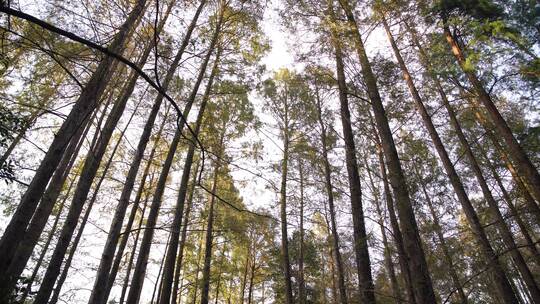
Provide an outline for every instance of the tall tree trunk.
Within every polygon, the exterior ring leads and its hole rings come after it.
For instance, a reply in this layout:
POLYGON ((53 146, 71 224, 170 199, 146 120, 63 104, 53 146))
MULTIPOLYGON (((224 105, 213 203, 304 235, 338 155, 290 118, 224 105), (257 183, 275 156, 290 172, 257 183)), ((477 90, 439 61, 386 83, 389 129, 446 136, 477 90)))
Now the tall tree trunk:
POLYGON ((199 161, 197 161, 194 169, 192 172, 192 180, 188 199, 183 222, 181 235, 179 245, 178 253, 175 270, 171 299, 171 304, 177 304, 177 299, 179 290, 180 274, 182 269, 183 263, 184 252, 187 236, 187 231, 189 224, 190 215, 193 204, 193 200, 196 186, 199 168, 199 161))
POLYGON ((509 151, 509 155, 517 169, 518 173, 524 180, 527 188, 538 202, 540 199, 540 175, 521 146, 514 136, 508 125, 493 102, 489 93, 485 90, 484 86, 475 73, 475 71, 466 67, 466 56, 458 43, 452 34, 445 18, 443 18, 443 25, 444 35, 451 49, 452 53, 455 57, 462 70, 466 75, 476 93, 478 98, 482 103, 486 109, 488 114, 492 121, 497 132, 503 139, 509 151))
MULTIPOLYGON (((339 93, 340 109, 340 113, 343 131, 343 136, 345 143, 345 153, 350 195, 353 225, 354 247, 356 256, 355 263, 356 261, 359 289, 359 296, 360 302, 368 304, 375 303, 375 296, 366 234, 362 201, 361 187, 356 156, 356 152, 347 92, 347 88, 344 68, 343 55, 339 35, 334 28, 331 29, 332 41, 336 63, 337 78, 339 93)), ((329 12, 331 20, 336 21, 332 5, 333 0, 330 0, 329 12)))
POLYGON ((197 260, 195 276, 195 281, 193 285, 194 295, 192 300, 192 304, 196 304, 198 296, 199 284, 199 277, 200 267, 203 249, 203 234, 201 234, 201 236, 199 240, 199 249, 197 253, 197 260))
MULTIPOLYGON (((133 244, 132 251, 129 258, 127 265, 126 273, 122 287, 121 295, 118 303, 123 304, 126 294, 129 282, 134 259, 136 254, 136 250, 140 236, 145 214, 150 196, 146 194, 143 204, 140 217, 136 231, 135 239, 133 244)), ((129 237, 131 228, 126 228, 123 239, 127 239, 129 237)), ((154 180, 154 174, 152 174, 150 178, 149 185, 150 190, 154 180)), ((144 187, 142 182, 138 193, 143 193, 144 187)), ((139 200, 135 200, 134 205, 139 206, 140 196, 138 195, 139 200)), ((117 256, 120 261, 123 255, 119 251, 117 256)), ((131 210, 134 218, 138 208, 134 209, 136 210, 131 210)), ((111 276, 108 278, 111 278, 113 274, 116 276, 116 272, 111 272, 111 276)), ((112 285, 113 284, 109 284, 108 291, 112 285)))
POLYGON ((252 260, 250 272, 250 279, 248 289, 248 304, 250 304, 252 303, 254 284, 255 272, 256 268, 255 257, 255 252, 254 255, 252 258, 252 260))
POLYGON ((222 251, 220 261, 219 263, 220 267, 218 271, 218 276, 215 290, 214 303, 214 304, 218 304, 220 288, 221 288, 221 284, 223 271, 223 267, 222 266, 224 261, 226 249, 225 242, 222 247, 222 251))
POLYGON ((20 301, 21 303, 25 303, 27 296, 31 293, 31 289, 40 268, 43 262, 45 255, 49 248, 51 242, 53 238, 57 231, 57 228, 65 203, 67 200, 75 182, 75 178, 73 178, 70 183, 65 193, 64 197, 60 203, 58 209, 57 214, 54 221, 50 231, 45 242, 42 248, 38 259, 31 275, 28 282, 20 301))
POLYGON ((59 240, 51 258, 41 286, 36 297, 35 303, 46 303, 51 293, 54 282, 59 274, 62 261, 76 226, 93 181, 114 130, 124 111, 126 105, 131 95, 130 86, 129 82, 122 91, 121 97, 117 100, 112 108, 96 143, 95 147, 91 148, 86 157, 67 217, 62 229, 59 240))
MULTIPOLYGON (((214 213, 218 179, 221 166, 219 158, 223 155, 224 146, 225 128, 221 128, 222 132, 220 136, 219 146, 217 148, 216 146, 217 154, 214 167, 214 173, 210 198, 207 223, 205 242, 205 252, 201 292, 201 304, 208 304, 209 302, 210 279, 213 242, 213 237, 214 213)), ((200 113, 200 117, 198 117, 196 130, 199 130, 202 119, 202 113, 200 113)), ((204 107, 201 105, 201 111, 204 111, 204 107)))
MULTIPOLYGON (((281 260, 283 271, 285 286, 285 304, 293 304, 293 298, 291 274, 291 270, 289 252, 289 247, 287 227, 288 224, 287 219, 287 213, 286 209, 287 205, 287 179, 289 156, 289 130, 287 129, 283 130, 284 137, 283 144, 283 156, 281 169, 282 173, 281 175, 280 196, 280 208, 281 230, 281 260)), ((288 124, 286 124, 286 128, 288 128, 288 124)))
POLYGON ((431 199, 427 192, 425 184, 418 172, 416 172, 419 182, 430 212, 433 221, 435 232, 437 236, 439 242, 444 255, 445 261, 447 264, 450 276, 452 279, 454 287, 457 292, 459 302, 464 304, 469 302, 460 282, 459 276, 455 268, 452 257, 442 231, 442 228, 439 222, 439 216, 436 211, 434 207, 431 199))
POLYGON ((169 234, 166 244, 165 248, 165 252, 163 254, 160 264, 160 266, 156 280, 154 283, 154 286, 150 303, 153 304, 156 295, 156 291, 158 291, 158 295, 157 299, 159 299, 159 290, 161 289, 161 285, 163 281, 161 279, 162 272, 166 256, 166 253, 168 249, 170 243, 171 235, 169 234))
MULTIPOLYGON (((0 240, 0 272, 5 273, 14 255, 17 246, 24 236, 25 230, 50 179, 61 160, 72 137, 84 123, 98 105, 100 98, 119 62, 106 55, 98 66, 85 86, 66 119, 61 126, 39 166, 17 209, 0 240)), ((121 53, 134 28, 138 23, 139 18, 144 12, 146 0, 138 0, 129 15, 116 34, 108 49, 115 53, 121 53)), ((9 295, 11 291, 9 284, 10 278, 4 276, 3 280, 0 280, 0 300, 5 300, 9 295)))
POLYGON ((486 152, 480 144, 478 147, 481 152, 486 164, 497 184, 502 193, 502 196, 508 207, 510 211, 511 216, 516 222, 525 241, 527 245, 527 249, 533 258, 538 267, 540 265, 540 253, 537 248, 529 230, 528 226, 522 218, 518 210, 512 201, 512 200, 503 183, 499 174, 489 158, 486 152))
MULTIPOLYGON (((306 295, 304 269, 304 176, 302 160, 300 158, 298 162, 298 166, 300 181, 300 213, 299 217, 300 223, 299 227, 300 237, 299 251, 298 268, 299 276, 298 280, 299 290, 299 304, 303 304, 307 303, 306 295)), ((252 268, 253 268, 255 263, 252 263, 252 268)), ((248 299, 251 297, 249 295, 248 299)), ((251 287, 250 292, 251 294, 251 287)), ((249 283, 252 284, 252 282, 249 283)), ((250 303, 250 301, 247 302, 250 303)))
POLYGON ((328 156, 327 135, 327 128, 323 120, 322 113, 322 108, 318 90, 317 88, 316 93, 316 97, 317 117, 320 128, 320 138, 322 149, 322 154, 324 165, 325 185, 328 199, 328 203, 330 218, 331 239, 336 267, 337 280, 339 291, 340 304, 347 304, 348 302, 345 283, 343 266, 341 254, 339 246, 339 235, 337 230, 336 215, 334 203, 334 197, 330 164, 328 156))
POLYGON ((379 218, 379 224, 381 232, 383 245, 383 255, 386 268, 390 280, 390 284, 392 289, 392 295, 394 299, 394 302, 398 304, 402 303, 402 298, 396 276, 394 265, 392 261, 392 255, 390 247, 387 239, 386 230, 387 229, 384 223, 384 218, 383 213, 380 206, 380 203, 378 187, 376 187, 371 173, 371 169, 368 163, 366 154, 363 159, 364 163, 372 189, 375 205, 376 211, 379 218))
MULTIPOLYGON (((199 134, 205 109, 212 89, 214 78, 218 71, 221 52, 221 48, 218 47, 218 49, 212 70, 209 77, 203 100, 200 107, 194 131, 193 137, 189 144, 188 152, 186 156, 177 199, 172 225, 171 235, 172 235, 170 244, 165 263, 164 273, 163 277, 164 285, 162 296, 159 300, 159 304, 167 304, 170 302, 171 292, 174 276, 174 271, 178 246, 182 218, 184 211, 185 202, 188 186, 196 145, 195 139, 199 134)), ((176 266, 181 267, 181 265, 176 266)))
MULTIPOLYGON (((463 185, 451 161, 423 103, 415 87, 412 79, 408 71, 393 39, 387 24, 385 22, 385 26, 394 51, 402 69, 404 75, 425 125, 429 132, 433 142, 444 166, 451 183, 466 215, 470 225, 481 248, 486 261, 491 267, 492 279, 497 291, 506 303, 515 303, 517 300, 502 266, 496 254, 490 244, 486 234, 470 201, 466 193, 463 185)), ((436 84, 453 126, 475 175, 482 189, 484 196, 490 207, 491 212, 499 223, 499 232, 501 233, 506 246, 511 250, 512 257, 523 267, 520 268, 521 275, 525 274, 534 282, 532 275, 528 269, 523 258, 515 246, 513 239, 484 178, 479 166, 467 140, 464 135, 455 114, 452 110, 441 86, 436 84)), ((540 293, 536 284, 532 284, 536 289, 540 293)))
MULTIPOLYGON (((247 284, 247 279, 250 262, 251 253, 252 247, 250 244, 248 247, 248 252, 246 253, 246 257, 244 265, 243 277, 241 282, 240 295, 240 301, 242 304, 244 303, 245 295, 245 291, 247 284)), ((253 235, 253 231, 250 234, 250 239, 252 239, 253 235)))
POLYGON ((414 296, 414 291, 412 283, 410 268, 408 264, 407 256, 405 250, 403 239, 394 207, 394 202, 388 180, 382 147, 378 135, 375 131, 375 127, 373 126, 376 144, 377 146, 377 152, 378 160, 385 197, 386 204, 392 229, 392 234, 398 255, 398 259, 404 283, 406 287, 407 297, 409 303, 416 303, 414 296))

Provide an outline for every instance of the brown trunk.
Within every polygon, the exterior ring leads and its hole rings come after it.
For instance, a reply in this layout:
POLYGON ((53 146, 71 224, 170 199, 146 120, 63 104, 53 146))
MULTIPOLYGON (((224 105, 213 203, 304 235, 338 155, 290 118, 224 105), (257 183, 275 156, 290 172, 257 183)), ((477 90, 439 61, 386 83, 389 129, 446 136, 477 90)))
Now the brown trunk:
POLYGON ((366 170, 368 174, 368 178, 371 186, 375 204, 377 214, 379 218, 379 225, 380 227, 383 245, 383 254, 384 260, 392 291, 392 295, 395 303, 399 304, 402 303, 402 298, 396 276, 394 265, 392 261, 392 255, 390 247, 388 243, 386 232, 386 227, 384 223, 384 217, 380 205, 379 192, 378 187, 376 187, 371 173, 371 169, 368 163, 366 154, 363 159, 366 170))
POLYGON ((33 271, 29 279, 29 281, 21 299, 20 303, 25 303, 26 299, 28 295, 31 291, 32 286, 46 254, 49 248, 50 242, 51 244, 52 239, 56 232, 60 217, 64 208, 65 203, 67 200, 75 182, 75 177, 70 183, 64 197, 61 202, 58 208, 57 214, 54 221, 45 243, 41 249, 40 254, 33 271))
POLYGON ((175 268, 174 281, 172 291, 172 296, 171 303, 176 304, 179 290, 178 287, 180 279, 180 275, 183 263, 184 251, 185 246, 187 237, 187 229, 189 225, 190 216, 193 203, 193 199, 197 182, 199 167, 199 162, 197 162, 195 167, 192 173, 192 181, 190 189, 182 227, 182 231, 179 244, 178 255, 175 268))
MULTIPOLYGON (((130 233, 143 193, 145 190, 146 181, 149 174, 158 145, 162 135, 163 129, 166 123, 170 108, 170 106, 168 106, 165 112, 164 118, 155 137, 154 144, 148 157, 148 161, 144 169, 139 186, 139 188, 133 201, 129 217, 125 227, 124 233, 121 238, 113 261, 108 279, 107 284, 103 291, 103 299, 107 300, 115 281, 116 276, 119 270, 125 248, 129 239, 130 233)), ((151 187, 153 180, 153 174, 149 186, 151 187)), ((140 232, 137 231, 137 238, 140 232)), ((148 194, 145 199, 148 200, 148 194)))
POLYGON ((406 289, 408 301, 410 303, 415 303, 414 294, 410 270, 403 242, 403 240, 397 217, 394 208, 394 203, 388 179, 384 162, 384 158, 380 141, 378 134, 374 133, 377 147, 377 153, 379 165, 385 196, 386 204, 392 229, 392 233, 397 251, 402 276, 406 289))
POLYGON ((442 250, 444 255, 445 261, 447 264, 450 276, 454 284, 454 287, 457 292, 459 302, 464 304, 469 302, 468 300, 455 268, 454 263, 442 231, 442 228, 439 222, 439 217, 427 192, 426 187, 420 176, 417 171, 417 177, 429 208, 430 213, 433 221, 435 232, 439 241, 442 250))
POLYGON ((46 190, 21 242, 19 244, 15 252, 15 255, 6 273, 6 277, 10 277, 14 280, 9 284, 13 286, 22 273, 34 249, 38 242, 40 236, 47 223, 48 219, 61 192, 63 186, 77 158, 80 149, 88 133, 91 126, 89 119, 82 128, 77 131, 65 152, 65 153, 46 190))
POLYGON ((56 304, 59 298, 61 289, 67 277, 72 260, 75 254, 83 233, 84 229, 89 217, 94 204, 97 198, 99 191, 109 169, 112 163, 114 157, 126 131, 138 108, 139 104, 138 104, 129 119, 125 127, 122 131, 103 169, 102 174, 95 187, 94 192, 89 202, 76 236, 73 241, 62 271, 60 275, 52 296, 48 303, 49 304, 56 304))
POLYGON ((280 196, 280 208, 281 230, 281 260, 285 284, 285 304, 293 304, 292 284, 291 275, 291 271, 289 253, 289 248, 287 228, 287 214, 286 210, 287 204, 287 179, 289 155, 289 141, 288 130, 283 130, 284 135, 283 148, 283 156, 281 169, 282 173, 281 177, 280 196))
MULTIPOLYGON (((302 162, 300 159, 298 165, 300 181, 300 212, 299 219, 300 223, 299 227, 300 237, 298 265, 298 269, 299 275, 298 279, 299 289, 299 304, 305 304, 307 299, 306 298, 305 282, 304 269, 304 176, 302 162)), ((250 295, 247 299, 251 299, 251 287, 250 289, 250 295)), ((255 264, 253 260, 252 269, 255 264)), ((250 304, 251 300, 247 302, 250 304)), ((252 282, 249 283, 252 284, 252 282)))
MULTIPOLYGON (((140 236, 146 210, 150 196, 146 194, 144 201, 143 206, 137 228, 136 229, 136 234, 132 249, 127 266, 126 273, 122 287, 121 295, 119 301, 120 304, 123 304, 126 294, 130 277, 132 267, 135 256, 136 250, 140 236)), ((126 228, 124 234, 126 240, 130 234, 130 228, 126 228)), ((149 188, 151 188, 154 180, 154 176, 152 173, 149 183, 149 188)), ((142 194, 144 187, 143 183, 141 181, 141 187, 138 192, 142 194)), ((140 199, 140 195, 138 200, 133 203, 138 206, 140 199)), ((136 210, 132 210, 132 214, 136 214, 138 208, 134 209, 136 210)), ((122 258, 122 254, 120 253, 116 256, 120 259, 122 258)), ((117 272, 110 274, 114 274, 115 277, 117 272)), ((135 215, 132 216, 135 217, 135 215)))
MULTIPOLYGON (((339 93, 340 109, 340 113, 345 144, 346 167, 347 168, 353 225, 354 247, 356 258, 355 259, 357 270, 359 289, 359 298, 362 303, 370 304, 375 303, 375 297, 367 239, 364 220, 361 187, 356 156, 356 152, 347 92, 347 87, 344 69, 343 56, 339 35, 333 27, 331 31, 336 63, 336 70, 339 93)), ((329 14, 333 21, 337 20, 334 14, 332 0, 330 0, 329 14)))
POLYGON ((482 103, 486 109, 488 114, 492 121, 497 132, 503 139, 509 151, 509 155, 517 169, 519 175, 524 179, 526 187, 537 201, 540 201, 540 175, 535 167, 531 162, 529 158, 514 136, 511 130, 493 102, 489 93, 485 90, 484 86, 472 69, 466 67, 466 56, 452 34, 444 19, 444 35, 450 47, 452 52, 463 71, 472 85, 476 93, 478 98, 482 103))
POLYGON ((339 235, 337 231, 337 226, 335 212, 333 187, 331 177, 331 170, 328 155, 327 138, 326 127, 322 117, 322 109, 321 102, 319 97, 318 90, 316 90, 316 98, 317 116, 320 127, 320 137, 322 148, 322 155, 324 164, 325 186, 328 199, 328 203, 330 218, 331 239, 336 267, 337 282, 339 289, 339 298, 341 304, 347 304, 348 302, 345 283, 342 259, 339 247, 339 235))
MULTIPOLYGON (((533 258, 538 267, 540 264, 540 253, 535 245, 535 242, 529 231, 529 228, 525 222, 522 218, 518 210, 512 201, 510 195, 507 191, 497 171, 485 151, 480 144, 478 147, 480 150, 485 161, 486 166, 488 167, 500 190, 501 190, 503 198, 507 205, 510 211, 510 214, 516 222, 525 241, 527 245, 527 249, 533 258)), ((535 231, 530 231, 533 233, 535 231)))

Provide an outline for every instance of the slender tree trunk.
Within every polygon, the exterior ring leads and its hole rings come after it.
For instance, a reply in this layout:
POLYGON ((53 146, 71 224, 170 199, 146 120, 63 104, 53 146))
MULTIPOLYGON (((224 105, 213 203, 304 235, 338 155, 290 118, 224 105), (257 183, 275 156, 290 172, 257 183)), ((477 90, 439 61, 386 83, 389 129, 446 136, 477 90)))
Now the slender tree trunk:
POLYGON ((522 218, 513 202, 502 181, 497 171, 488 156, 485 150, 479 144, 478 147, 481 152, 486 164, 497 184, 502 193, 503 198, 507 205, 510 211, 511 216, 514 218, 527 245, 527 249, 533 258, 538 267, 540 265, 540 253, 535 245, 535 242, 529 231, 529 228, 522 218))
MULTIPOLYGON (((134 259, 136 254, 136 250, 140 236, 145 214, 150 196, 146 194, 144 201, 143 206, 137 228, 135 238, 132 249, 127 266, 126 273, 122 287, 121 295, 119 301, 120 304, 123 304, 126 294, 128 286, 134 259)), ((127 227, 123 239, 127 239, 130 234, 131 227, 128 229, 127 227)), ((152 185, 154 180, 154 176, 152 173, 149 183, 151 189, 152 185)), ((139 191, 142 194, 144 187, 142 181, 139 191)), ((138 208, 135 208, 135 210, 132 210, 133 218, 134 218, 138 208)), ((119 251, 117 256, 120 260, 123 255, 119 251)), ((134 203, 134 205, 138 206, 140 201, 136 200, 134 203)), ((113 272, 110 277, 111 278, 113 274, 116 276, 116 272, 113 272)), ((108 288, 110 291, 110 286, 113 284, 109 284, 108 288)))
POLYGON ((435 296, 423 248, 409 194, 405 177, 400 162, 386 114, 373 72, 352 10, 348 0, 339 0, 344 10, 349 25, 351 29, 357 53, 362 69, 362 75, 367 87, 368 94, 372 107, 379 136, 380 136, 389 174, 389 180, 395 196, 401 231, 403 236, 403 243, 408 262, 411 275, 411 279, 416 303, 420 304, 436 302, 435 296))
POLYGON ((183 264, 184 250, 186 242, 187 236, 187 229, 189 225, 189 221, 192 207, 196 183, 197 185, 197 180, 199 168, 199 161, 197 161, 196 165, 192 173, 192 180, 186 207, 180 240, 175 270, 173 286, 172 291, 172 296, 171 303, 176 304, 179 290, 178 286, 180 279, 180 275, 182 268, 183 264))
MULTIPOLYGON (((240 292, 241 290, 240 297, 240 302, 244 304, 245 295, 245 291, 247 283, 247 279, 250 261, 250 259, 252 247, 250 244, 248 247, 248 251, 246 255, 245 265, 243 275, 243 279, 242 277, 240 292)), ((250 234, 250 239, 252 239, 253 235, 253 231, 250 234)))
POLYGON ((508 125, 493 102, 489 93, 485 90, 484 86, 475 73, 475 71, 466 67, 466 56, 450 31, 446 20, 443 20, 444 24, 443 28, 445 37, 450 47, 452 52, 463 71, 472 85, 476 93, 478 98, 482 103, 486 109, 491 119, 498 134, 502 137, 508 148, 510 157, 513 161, 518 170, 518 174, 524 179, 527 188, 538 202, 540 199, 540 175, 521 146, 514 136, 508 125))
POLYGON ((223 270, 222 266, 224 261, 226 249, 225 242, 222 247, 222 252, 219 264, 220 266, 216 285, 214 301, 214 304, 218 304, 220 288, 221 288, 221 285, 223 270))
POLYGON ((89 131, 91 125, 88 118, 83 127, 76 132, 65 153, 46 190, 21 242, 20 242, 10 265, 6 272, 6 277, 11 277, 13 281, 8 284, 13 287, 24 270, 40 237, 47 223, 48 219, 61 192, 63 186, 77 158, 80 149, 89 131))
MULTIPOLYGON (((299 290, 299 304, 305 304, 307 300, 306 297, 305 283, 304 268, 304 179, 303 164, 300 158, 298 165, 300 181, 300 224, 299 228, 300 236, 299 252, 298 267, 299 276, 298 280, 299 290)), ((254 263, 252 263, 252 268, 254 267, 254 263)), ((250 294, 251 292, 251 284, 250 286, 250 294)), ((249 283, 252 284, 252 282, 249 283)), ((250 301, 247 302, 250 303, 250 301)))
POLYGON ((194 295, 192 300, 192 304, 196 304, 198 296, 199 284, 199 276, 201 260, 202 256, 203 242, 203 234, 201 234, 201 236, 199 240, 199 249, 197 255, 197 263, 195 277, 195 281, 193 285, 194 287, 194 295))
MULTIPOLYGON (((480 123, 484 128, 488 137, 499 154, 504 162, 509 172, 510 172, 515 183, 518 188, 523 196, 527 208, 528 213, 532 216, 535 222, 537 228, 540 228, 540 206, 536 202, 523 182, 522 178, 518 174, 515 167, 512 163, 508 157, 508 154, 502 146, 493 130, 495 128, 488 121, 484 115, 481 111, 477 110, 475 114, 480 123)), ((473 101, 469 98, 467 98, 477 109, 477 103, 473 101)))
POLYGON ((161 288, 162 281, 161 278, 162 271, 163 269, 167 251, 170 243, 171 236, 169 233, 169 236, 167 240, 165 248, 165 252, 164 252, 160 263, 160 267, 158 272, 158 276, 156 277, 156 281, 155 281, 151 299, 150 303, 153 304, 156 295, 156 291, 158 291, 158 295, 157 299, 159 299, 159 291, 161 288))
POLYGON ((433 221, 435 232, 439 241, 442 250, 444 255, 445 261, 447 264, 450 276, 454 284, 454 287, 457 292, 458 298, 460 303, 468 303, 467 297, 460 282, 459 276, 456 271, 454 263, 442 231, 442 228, 439 222, 439 216, 436 211, 433 205, 432 201, 427 192, 426 187, 420 176, 417 171, 417 176, 419 180, 420 185, 429 209, 433 221))
MULTIPOLYGON (((134 222, 145 187, 146 183, 154 158, 157 147, 162 135, 163 129, 166 123, 170 108, 170 106, 168 106, 165 112, 164 118, 155 137, 154 144, 148 157, 148 161, 144 169, 139 186, 139 188, 133 201, 130 215, 126 224, 123 236, 119 235, 120 241, 111 268, 106 285, 103 289, 103 298, 105 302, 108 298, 111 290, 114 284, 122 259, 125 248, 129 239, 131 229, 134 222)), ((153 180, 153 174, 150 183, 151 187, 153 180)), ((149 200, 147 195, 145 200, 149 200)), ((139 234, 139 231, 137 231, 137 238, 139 234)))
POLYGON ((253 256, 252 259, 250 275, 250 280, 248 288, 248 304, 250 304, 252 303, 254 284, 254 280, 256 267, 255 260, 255 256, 253 256))
POLYGON ((384 223, 384 219, 382 211, 380 205, 379 192, 373 180, 370 168, 367 159, 367 155, 363 157, 364 163, 373 192, 375 205, 377 214, 379 218, 379 226, 380 226, 383 244, 383 253, 385 265, 387 270, 391 285, 394 302, 399 304, 402 303, 402 298, 397 280, 393 262, 392 261, 392 254, 388 242, 386 234, 386 227, 384 223))
POLYGON ((101 161, 113 132, 117 124, 123 113, 128 100, 131 95, 129 84, 124 89, 121 96, 114 105, 106 121, 103 129, 99 136, 95 146, 89 152, 86 157, 67 217, 61 232, 60 237, 51 258, 41 286, 36 297, 35 303, 46 303, 49 297, 56 279, 60 271, 62 260, 68 247, 79 218, 86 200, 94 178, 98 170, 101 161))
MULTIPOLYGON (((146 270, 147 261, 153 235, 153 229, 156 223, 159 209, 168 175, 179 142, 182 134, 183 124, 177 128, 158 181, 151 206, 147 224, 148 229, 145 230, 141 244, 137 260, 132 283, 127 299, 127 304, 134 304, 138 303, 143 283, 146 270)), ((183 117, 186 118, 197 95, 198 90, 204 77, 207 65, 216 45, 219 35, 223 18, 223 9, 221 9, 219 18, 216 27, 212 41, 200 69, 199 74, 184 109, 183 117)), ((209 97, 205 96, 202 101, 209 97)))
MULTIPOLYGON (((215 160, 214 171, 209 207, 205 241, 205 256, 204 261, 201 294, 201 304, 208 304, 209 302, 210 279, 213 242, 213 237, 214 213, 218 179, 221 166, 219 158, 223 153, 224 145, 225 128, 222 128, 219 145, 217 148, 217 152, 218 158, 215 160)), ((198 130, 202 121, 202 113, 200 113, 200 119, 197 120, 198 124, 196 130, 198 130)), ((204 107, 201 107, 201 111, 204 111, 204 107)))
MULTIPOLYGON (((17 209, 0 240, 0 272, 5 273, 14 255, 16 247, 24 237, 25 230, 51 177, 61 161, 63 155, 72 137, 88 118, 97 106, 102 94, 117 66, 118 62, 111 57, 105 56, 85 86, 67 118, 57 132, 55 137, 39 166, 17 209)), ((121 53, 134 28, 138 23, 139 18, 144 12, 146 0, 138 0, 128 17, 114 37, 108 49, 116 53, 121 53)), ((0 299, 5 300, 11 291, 9 284, 10 278, 4 276, 0 283, 0 299)))
POLYGON ((404 283, 406 287, 407 297, 409 303, 416 303, 414 296, 414 290, 412 284, 411 274, 403 242, 403 239, 396 214, 394 208, 394 203, 387 176, 382 147, 378 134, 375 133, 375 138, 378 149, 377 154, 383 187, 385 195, 385 199, 391 225, 394 242, 395 243, 398 255, 398 259, 404 283))
MULTIPOLYGON (((206 105, 208 101, 212 87, 214 78, 218 70, 221 51, 220 47, 217 52, 215 60, 207 85, 204 95, 204 98, 200 107, 193 136, 193 137, 189 144, 189 148, 186 157, 179 189, 172 226, 171 235, 172 233, 171 243, 168 250, 165 265, 163 278, 164 282, 164 288, 162 296, 159 300, 159 304, 168 304, 171 297, 171 292, 174 276, 174 271, 178 246, 181 225, 190 175, 196 148, 195 139, 199 134, 206 105)), ((177 265, 177 267, 181 267, 181 265, 177 265)))
POLYGON ((340 304, 346 304, 348 303, 345 283, 342 259, 339 246, 339 235, 337 231, 337 226, 335 212, 333 187, 332 183, 330 163, 328 158, 327 135, 326 127, 322 117, 322 110, 318 90, 316 90, 317 116, 321 131, 320 137, 322 148, 322 153, 324 165, 325 184, 327 193, 330 218, 331 240, 335 257, 334 257, 336 264, 336 272, 339 290, 340 304))
POLYGON ((287 214, 286 210, 287 202, 287 179, 289 155, 289 143, 288 128, 282 131, 284 136, 283 145, 283 155, 281 171, 282 170, 280 192, 280 208, 281 230, 281 260, 283 271, 285 286, 285 304, 293 304, 292 282, 291 277, 291 270, 289 252, 289 246, 287 228, 287 214))
POLYGON ((494 127, 492 123, 485 116, 483 112, 479 110, 480 105, 472 98, 466 94, 461 86, 459 86, 460 91, 463 98, 467 99, 472 106, 476 109, 475 115, 479 123, 484 129, 490 140, 511 174, 515 183, 522 195, 529 213, 534 219, 537 228, 540 227, 540 206, 535 201, 530 192, 525 185, 522 178, 519 175, 515 167, 510 160, 505 148, 501 144, 497 136, 493 131, 494 127))
MULTIPOLYGON (((347 92, 347 88, 345 74, 344 70, 343 55, 338 34, 335 29, 331 29, 335 55, 339 94, 341 122, 342 122, 343 136, 345 143, 345 152, 352 212, 353 225, 354 247, 356 256, 355 263, 356 261, 359 289, 360 294, 359 298, 362 303, 370 304, 375 302, 374 286, 373 282, 365 227, 360 179, 358 171, 358 166, 356 156, 356 152, 347 92)), ((331 19, 336 20, 332 6, 329 10, 331 19)))
POLYGON ((73 178, 70 183, 64 197, 61 202, 58 208, 57 214, 54 221, 45 243, 41 249, 40 254, 33 271, 29 279, 29 281, 21 299, 20 303, 25 303, 27 297, 30 292, 31 294, 31 289, 40 268, 43 262, 45 255, 47 252, 51 242, 53 238, 57 231, 57 228, 65 203, 67 200, 75 182, 75 178, 73 178))

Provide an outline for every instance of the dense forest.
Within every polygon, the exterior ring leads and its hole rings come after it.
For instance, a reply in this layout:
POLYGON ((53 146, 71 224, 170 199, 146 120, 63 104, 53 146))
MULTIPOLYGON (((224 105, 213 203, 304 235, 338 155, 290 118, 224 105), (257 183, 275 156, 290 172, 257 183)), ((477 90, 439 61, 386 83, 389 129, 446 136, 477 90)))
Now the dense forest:
POLYGON ((540 303, 540 0, 4 0, 0 2, 0 303, 177 304, 333 303, 337 304, 540 303))

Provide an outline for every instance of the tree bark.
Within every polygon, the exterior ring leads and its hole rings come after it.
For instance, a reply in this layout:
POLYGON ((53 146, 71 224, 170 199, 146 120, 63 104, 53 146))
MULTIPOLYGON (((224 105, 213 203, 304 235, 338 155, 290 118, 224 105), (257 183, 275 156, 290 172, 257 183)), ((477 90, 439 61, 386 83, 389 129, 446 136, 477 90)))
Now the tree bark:
MULTIPOLYGON (((385 195, 385 199, 390 221, 394 241, 397 251, 401 272, 406 289, 408 302, 412 303, 416 303, 414 296, 414 290, 412 284, 411 274, 403 242, 403 238, 394 207, 394 202, 390 188, 387 175, 386 168, 384 161, 384 156, 382 150, 382 145, 377 133, 375 132, 375 139, 377 147, 377 154, 383 187, 385 195)), ((375 126, 372 127, 375 131, 375 126)))
MULTIPOLYGON (((121 294, 119 301, 119 304, 123 304, 126 294, 130 277, 132 267, 135 256, 136 250, 140 236, 145 214, 150 196, 146 194, 144 201, 143 206, 137 228, 136 229, 136 234, 129 260, 127 266, 126 273, 123 284, 121 294)), ((125 235, 123 239, 127 239, 130 234, 130 228, 126 228, 125 235)), ((142 194, 144 187, 144 183, 141 182, 141 186, 138 192, 142 194)), ((149 181, 150 189, 154 179, 153 173, 149 181)), ((140 196, 138 195, 139 200, 134 201, 134 205, 138 206, 140 200, 140 196)), ((121 260, 122 255, 121 252, 118 252, 118 260, 121 260)), ((137 208, 134 209, 136 210, 132 210, 133 218, 135 217, 135 213, 137 212, 137 208)), ((115 272, 111 272, 111 276, 109 277, 110 279, 113 275, 116 276, 117 271, 115 272)), ((108 291, 112 285, 113 284, 109 284, 108 291)))
POLYGON ((137 110, 140 103, 139 103, 128 120, 125 127, 120 134, 119 138, 114 146, 110 156, 105 165, 102 174, 95 187, 94 192, 89 202, 76 236, 72 243, 67 259, 64 263, 64 267, 60 275, 52 296, 48 303, 49 304, 56 304, 59 298, 61 289, 67 277, 71 264, 71 263, 83 234, 85 226, 87 222, 94 204, 97 198, 99 191, 113 160, 119 146, 137 110))
POLYGON ((64 208, 65 202, 66 202, 75 182, 75 178, 73 178, 70 183, 67 190, 66 189, 65 195, 61 202, 59 207, 54 221, 50 231, 44 244, 41 250, 40 254, 33 271, 30 277, 26 287, 20 301, 21 303, 25 303, 27 297, 30 292, 31 294, 31 289, 40 268, 43 262, 45 255, 49 248, 51 242, 57 230, 57 228, 60 218, 62 212, 64 208))
MULTIPOLYGON (((168 106, 165 112, 164 118, 155 137, 154 143, 150 153, 139 184, 139 188, 132 203, 132 206, 128 220, 125 227, 124 233, 120 240, 111 268, 106 286, 102 292, 104 301, 108 299, 111 290, 113 286, 122 260, 123 254, 127 244, 131 230, 145 187, 146 183, 154 158, 155 153, 162 135, 163 129, 166 123, 170 108, 170 106, 168 106)), ((153 174, 149 184, 151 187, 153 180, 153 174)), ((144 199, 148 201, 148 196, 144 199)), ((139 231, 137 231, 137 238, 139 234, 139 231)))
MULTIPOLYGON (((211 192, 210 195, 211 195, 209 205, 207 224, 205 242, 205 253, 203 271, 201 294, 201 304, 208 304, 209 302, 210 278, 213 242, 213 232, 215 205, 219 172, 221 168, 221 162, 219 159, 223 153, 224 145, 225 128, 222 128, 222 132, 220 136, 219 146, 217 147, 217 157, 214 166, 214 173, 211 192)), ((198 117, 196 130, 198 130, 202 121, 202 114, 198 117)), ((204 111, 204 107, 201 107, 201 111, 204 111)), ((218 67, 216 64, 214 68, 218 67)))
POLYGON ((24 270, 41 235, 47 223, 48 219, 61 192, 63 186, 77 158, 80 149, 88 133, 91 126, 90 119, 88 119, 83 126, 77 131, 69 144, 61 161, 50 182, 30 223, 22 240, 16 249, 15 254, 6 272, 5 278, 11 278, 11 282, 7 284, 13 288, 24 270))

